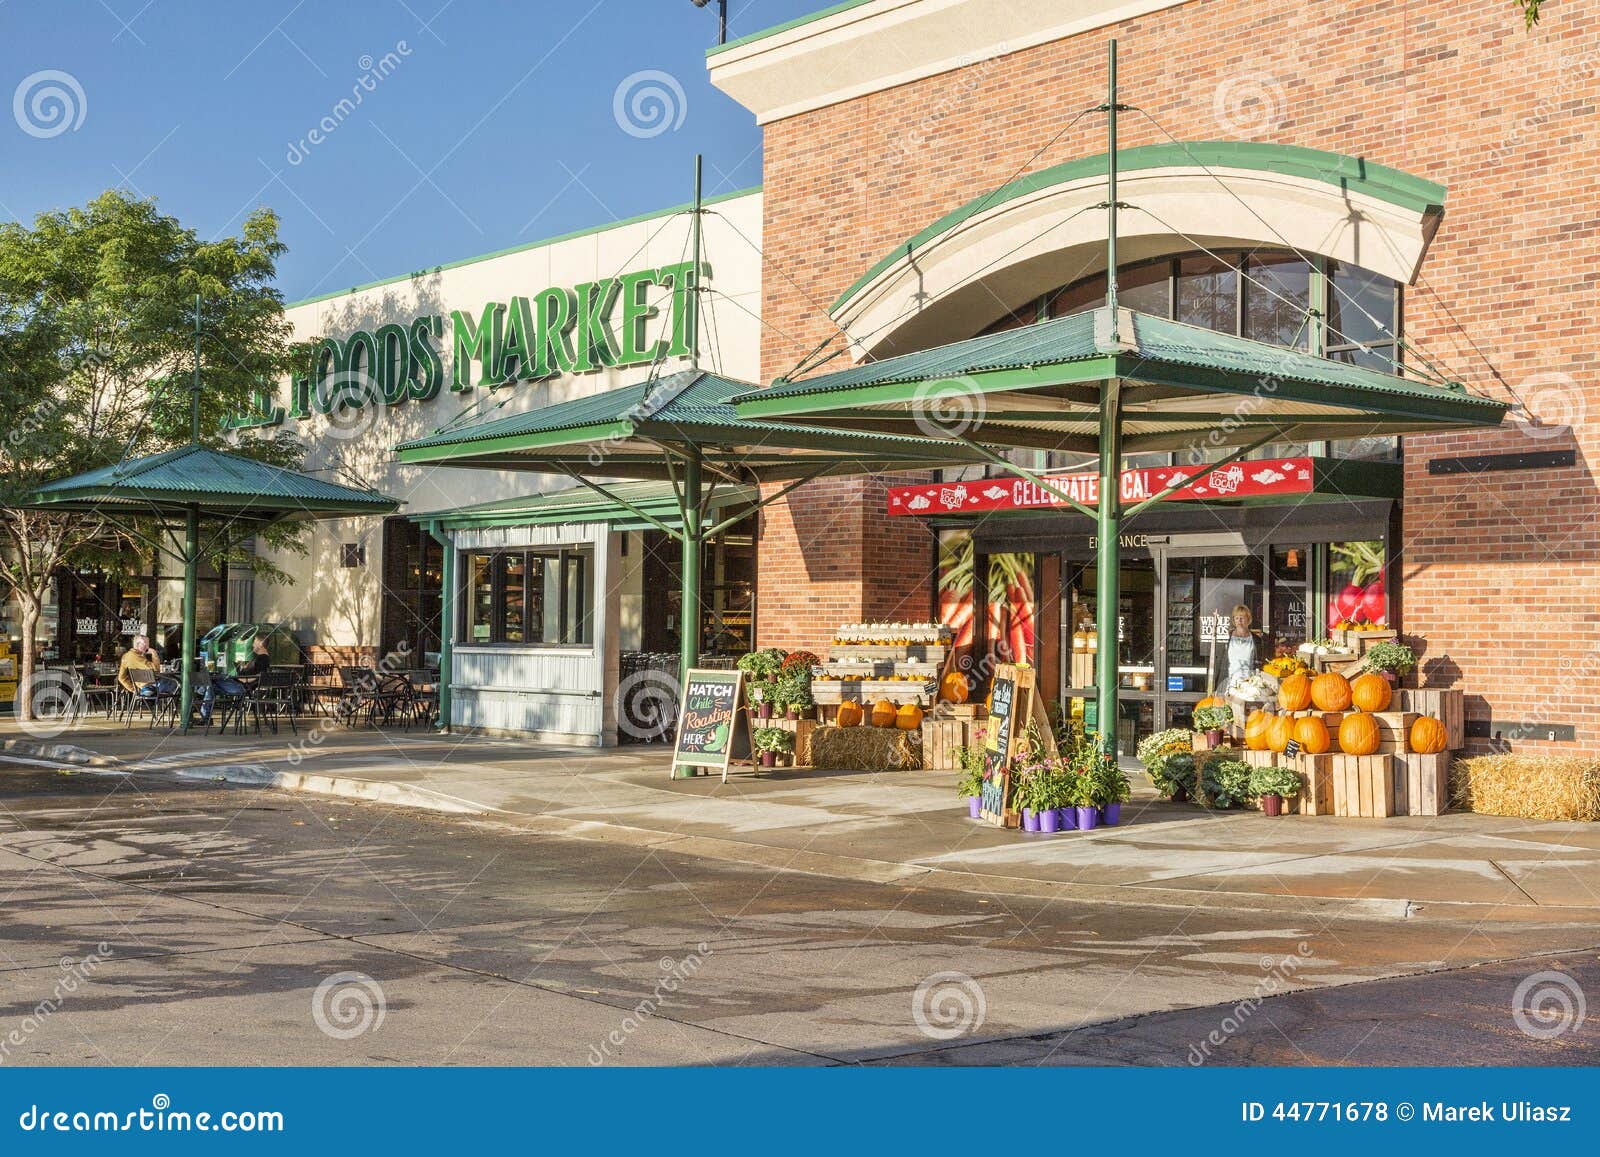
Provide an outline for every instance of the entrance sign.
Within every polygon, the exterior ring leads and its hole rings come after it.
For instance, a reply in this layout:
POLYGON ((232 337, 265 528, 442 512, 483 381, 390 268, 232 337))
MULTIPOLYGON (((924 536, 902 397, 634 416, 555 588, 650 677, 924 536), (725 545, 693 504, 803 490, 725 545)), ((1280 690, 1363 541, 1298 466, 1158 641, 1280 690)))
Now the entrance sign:
POLYGON ((1018 751, 1018 730, 1032 727, 1043 749, 1052 756, 1056 754, 1054 738, 1044 707, 1036 695, 1036 673, 1033 668, 1001 663, 995 669, 991 684, 984 752, 984 778, 980 800, 980 818, 996 826, 1018 826, 1018 814, 1010 806, 1010 765, 1018 751))
MULTIPOLYGON (((1202 501, 1309 494, 1315 491, 1315 466, 1311 457, 1239 461, 1215 471, 1205 464, 1126 470, 1121 475, 1122 500, 1129 503, 1144 501, 1184 478, 1191 481, 1166 497, 1168 501, 1202 501)), ((888 491, 887 514, 922 516, 1060 507, 1065 505, 1058 496, 1023 478, 1004 479, 997 478, 960 483, 894 487, 888 491)), ((1084 505, 1098 505, 1098 476, 1092 472, 1045 475, 1044 481, 1084 505)))
POLYGON ((674 746, 672 772, 681 766, 703 767, 720 770, 724 781, 733 755, 735 732, 741 717, 740 706, 743 688, 743 672, 736 670, 690 669, 683 691, 674 746))

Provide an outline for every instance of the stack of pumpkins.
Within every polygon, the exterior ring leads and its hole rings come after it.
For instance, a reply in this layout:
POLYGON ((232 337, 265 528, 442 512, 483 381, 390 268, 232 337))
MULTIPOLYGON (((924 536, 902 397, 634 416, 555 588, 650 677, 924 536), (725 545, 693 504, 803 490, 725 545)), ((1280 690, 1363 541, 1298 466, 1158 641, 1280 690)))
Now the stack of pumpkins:
MULTIPOLYGON (((1377 752, 1384 736, 1374 714, 1388 710, 1394 690, 1383 676, 1370 672, 1359 675, 1352 681, 1333 671, 1311 677, 1301 673, 1287 677, 1279 686, 1277 714, 1258 709, 1250 714, 1245 723, 1245 740, 1247 748, 1283 753, 1292 740, 1303 753, 1314 755, 1329 752, 1334 740, 1322 715, 1302 714, 1312 708, 1321 713, 1343 713, 1337 727, 1338 750, 1349 755, 1370 755, 1377 752)), ((1409 751, 1432 755, 1445 750, 1446 732, 1440 719, 1422 715, 1413 722, 1407 737, 1409 751)))
POLYGON ((921 728, 924 712, 918 704, 908 703, 897 706, 889 699, 879 699, 872 707, 869 718, 862 703, 849 700, 839 703, 835 723, 841 727, 861 726, 870 721, 871 726, 882 728, 896 728, 907 731, 915 731, 921 728))

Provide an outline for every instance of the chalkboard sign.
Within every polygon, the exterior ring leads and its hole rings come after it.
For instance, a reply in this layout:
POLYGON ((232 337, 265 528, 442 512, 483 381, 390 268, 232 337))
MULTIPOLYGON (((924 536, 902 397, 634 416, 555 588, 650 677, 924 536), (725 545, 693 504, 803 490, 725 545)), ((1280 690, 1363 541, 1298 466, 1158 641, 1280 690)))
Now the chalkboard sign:
POLYGON ((1009 665, 998 666, 991 684, 984 752, 984 775, 980 803, 980 818, 998 826, 1005 826, 1009 792, 1009 767, 1018 695, 1019 669, 1009 665))
POLYGON ((690 669, 683 691, 674 749, 673 767, 690 766, 720 769, 725 780, 728 766, 733 754, 735 734, 739 722, 743 672, 734 670, 690 669))

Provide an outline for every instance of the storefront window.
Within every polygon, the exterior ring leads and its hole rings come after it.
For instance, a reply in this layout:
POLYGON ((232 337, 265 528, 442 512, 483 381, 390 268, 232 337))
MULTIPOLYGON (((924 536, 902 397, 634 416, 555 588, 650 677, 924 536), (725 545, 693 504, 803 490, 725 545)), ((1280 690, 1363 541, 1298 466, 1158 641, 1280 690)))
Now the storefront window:
POLYGON ((1309 640, 1310 624, 1308 597, 1308 547, 1303 545, 1271 547, 1269 557, 1269 596, 1270 618, 1268 629, 1277 655, 1295 654, 1301 644, 1309 640))
POLYGON ((1239 277, 1236 266, 1209 256, 1185 257, 1179 263, 1175 295, 1178 321, 1226 333, 1237 333, 1239 277))
POLYGON ((971 673, 975 662, 976 624, 974 599, 975 555, 971 532, 964 530, 947 530, 939 532, 936 595, 939 621, 951 629, 954 669, 971 673))
POLYGON ((1369 622, 1383 624, 1388 623, 1388 600, 1384 576, 1385 560, 1384 543, 1380 540, 1332 543, 1329 547, 1329 601, 1327 620, 1329 624, 1369 622))
POLYGON ((1001 553, 987 556, 987 614, 986 623, 989 652, 994 663, 1034 663, 1036 656, 1036 625, 1037 605, 1034 576, 1036 557, 1033 553, 1001 553))
POLYGON ((1313 332, 1310 315, 1312 267, 1295 255, 1275 254, 1247 257, 1245 265, 1246 276, 1242 289, 1242 336, 1271 344, 1309 350, 1313 332))
POLYGON ((592 642, 592 567, 589 551, 567 549, 540 551, 507 551, 468 555, 465 569, 470 581, 465 605, 467 639, 478 644, 582 645, 592 642))

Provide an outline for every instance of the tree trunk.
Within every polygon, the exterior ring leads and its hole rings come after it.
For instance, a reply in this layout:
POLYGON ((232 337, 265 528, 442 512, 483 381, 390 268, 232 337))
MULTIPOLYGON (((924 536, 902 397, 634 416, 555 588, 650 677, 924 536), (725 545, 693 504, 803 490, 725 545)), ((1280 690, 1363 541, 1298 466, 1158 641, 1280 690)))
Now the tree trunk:
POLYGON ((20 615, 21 647, 18 668, 18 688, 14 709, 17 721, 28 721, 32 719, 32 683, 31 676, 33 672, 36 628, 40 615, 40 608, 37 598, 19 597, 20 615))

